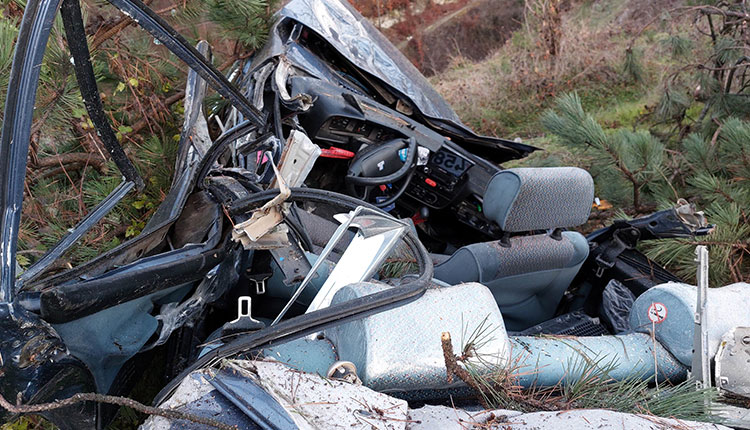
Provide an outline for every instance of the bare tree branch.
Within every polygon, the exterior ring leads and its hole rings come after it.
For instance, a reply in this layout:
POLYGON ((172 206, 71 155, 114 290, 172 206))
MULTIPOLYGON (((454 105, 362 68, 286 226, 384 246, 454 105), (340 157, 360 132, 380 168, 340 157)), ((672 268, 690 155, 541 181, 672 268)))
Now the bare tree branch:
POLYGON ((223 430, 237 430, 237 427, 208 418, 176 410, 147 406, 129 398, 93 393, 78 393, 69 398, 48 403, 28 405, 13 405, 0 394, 0 407, 14 414, 22 414, 37 413, 61 408, 87 401, 110 404, 128 407, 144 414, 161 416, 170 419, 181 420, 185 420, 223 430))

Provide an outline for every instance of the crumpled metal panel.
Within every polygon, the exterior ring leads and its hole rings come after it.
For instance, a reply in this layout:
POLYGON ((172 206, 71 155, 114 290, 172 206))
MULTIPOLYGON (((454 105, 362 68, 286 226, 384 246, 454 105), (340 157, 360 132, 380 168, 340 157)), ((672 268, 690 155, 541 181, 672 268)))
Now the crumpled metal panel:
MULTIPOLYGON (((18 399, 24 404, 46 403, 58 399, 66 398, 80 392, 90 392, 95 390, 94 378, 84 363, 69 353, 64 342, 53 328, 36 315, 14 304, 2 303, 0 307, 0 376, 0 394, 6 399, 14 403, 18 399)), ((55 421, 61 430, 94 429, 96 421, 96 404, 85 402, 58 409, 42 412, 43 417, 55 421)), ((11 414, 0 407, 0 424, 11 419, 11 414)))
POLYGON ((715 378, 717 386, 721 389, 734 394, 750 398, 750 375, 748 372, 748 361, 750 361, 750 327, 736 327, 729 331, 722 337, 718 352, 715 358, 715 378))
MULTIPOLYGON (((424 395, 424 390, 441 390, 465 387, 464 383, 456 378, 449 384, 441 344, 441 333, 450 332, 455 353, 459 354, 473 331, 481 326, 487 329, 487 335, 477 350, 487 361, 503 365, 509 354, 509 344, 502 317, 492 294, 486 286, 476 283, 467 283, 454 286, 428 289, 421 298, 409 304, 355 321, 338 326, 325 332, 336 347, 341 360, 352 361, 357 367, 359 376, 365 385, 375 390, 389 393, 419 391, 424 395)), ((332 304, 341 303, 391 287, 372 283, 357 283, 343 288, 334 296, 332 304)))
MULTIPOLYGON (((165 408, 173 409, 216 420, 226 424, 234 426, 238 429, 251 430, 261 429, 246 414, 233 404, 231 400, 224 396, 209 383, 210 375, 207 370, 193 373, 184 379, 175 393, 165 402, 158 406, 165 408)), ((159 416, 152 415, 140 426, 138 430, 209 430, 213 427, 184 420, 174 420, 159 416)))
MULTIPOLYGON (((221 369, 205 369, 194 372, 185 378, 175 393, 159 406, 209 417, 244 430, 298 428, 302 430, 406 430, 409 419, 407 402, 372 390, 362 386, 328 379, 316 374, 302 372, 285 364, 273 361, 226 360, 221 369), (256 415, 256 423, 249 418, 256 415)), ((209 429, 207 426, 193 424, 183 420, 173 421, 152 415, 139 429, 144 430, 209 429)))
POLYGON ((281 10, 280 16, 292 18, 310 28, 328 41, 338 51, 355 65, 387 83, 411 99, 422 113, 430 117, 442 119, 458 124, 462 124, 458 116, 408 59, 389 42, 372 24, 363 17, 346 1, 334 0, 297 0, 290 3, 281 10))

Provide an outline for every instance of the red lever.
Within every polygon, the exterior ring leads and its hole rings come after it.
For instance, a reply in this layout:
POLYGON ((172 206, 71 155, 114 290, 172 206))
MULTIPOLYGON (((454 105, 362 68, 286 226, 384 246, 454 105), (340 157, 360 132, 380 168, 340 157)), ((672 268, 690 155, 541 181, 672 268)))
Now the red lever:
POLYGON ((351 159, 355 157, 355 153, 350 151, 335 147, 332 147, 325 149, 321 149, 321 157, 338 159, 351 159))

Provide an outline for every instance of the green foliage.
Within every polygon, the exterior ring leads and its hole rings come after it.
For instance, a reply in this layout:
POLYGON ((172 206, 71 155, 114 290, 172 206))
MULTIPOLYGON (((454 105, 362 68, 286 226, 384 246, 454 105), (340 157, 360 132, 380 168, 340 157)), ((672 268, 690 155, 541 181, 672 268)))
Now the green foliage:
POLYGON ((656 108, 655 114, 658 120, 665 121, 681 121, 692 102, 685 88, 668 86, 663 93, 656 108))
MULTIPOLYGON (((62 25, 59 17, 54 23, 46 53, 41 66, 39 90, 37 92, 37 109, 35 113, 35 128, 62 138, 67 138, 71 136, 62 126, 68 124, 71 110, 83 106, 72 71, 68 53, 61 37, 62 25)), ((0 106, 5 106, 6 91, 9 81, 11 65, 14 51, 15 39, 18 32, 18 19, 14 17, 0 18, 0 89, 0 106)), ((4 113, 0 112, 0 122, 4 113)))
POLYGON ((682 58, 688 58, 694 45, 692 40, 688 38, 684 37, 680 35, 670 35, 665 39, 663 40, 663 44, 667 47, 673 57, 682 58))
POLYGON ((740 45, 733 37, 724 36, 718 38, 716 42, 713 46, 713 50, 712 57, 716 63, 722 65, 734 62, 739 58, 741 51, 736 48, 740 45))
POLYGON ((271 8, 273 1, 263 0, 208 0, 206 4, 208 11, 208 16, 210 20, 220 25, 224 31, 224 38, 235 40, 244 45, 245 49, 254 50, 259 48, 265 43, 268 33, 271 8))
MULTIPOLYGON (((669 267, 686 280, 691 280, 695 274, 694 246, 701 243, 709 244, 711 258, 710 279, 713 286, 750 279, 750 224, 748 220, 750 204, 750 141, 750 122, 730 117, 721 126, 715 136, 705 136, 695 133, 688 134, 676 146, 684 158, 684 162, 666 162, 667 145, 648 131, 619 129, 606 131, 582 107, 579 97, 573 93, 559 97, 554 108, 546 112, 541 119, 543 125, 573 152, 588 155, 589 161, 578 160, 580 165, 595 162, 590 166, 600 197, 625 205, 621 190, 628 182, 633 192, 632 205, 647 203, 667 207, 679 197, 690 196, 706 213, 710 221, 717 225, 716 231, 707 238, 692 240, 669 240, 646 243, 642 246, 649 256, 669 267)), ((675 115, 664 115, 676 121, 675 115)))
MULTIPOLYGON (((10 18, 2 18, 0 21, 0 88, 7 89, 10 72, 14 45, 14 41, 18 32, 17 20, 10 18)), ((0 93, 0 106, 5 106, 5 101, 6 93, 3 89, 0 93)), ((2 117, 2 113, 0 113, 0 120, 2 117)))
POLYGON ((622 68, 624 75, 634 82, 639 83, 644 82, 644 71, 640 61, 640 56, 638 51, 630 48, 625 51, 625 57, 622 68))
POLYGON ((58 428, 40 417, 34 416, 24 416, 10 422, 1 425, 0 430, 54 430, 58 428))
POLYGON ((584 357, 569 364, 568 375, 581 375, 576 378, 571 378, 560 387, 560 396, 576 408, 585 409, 605 409, 628 413, 643 413, 674 418, 701 421, 712 421, 711 408, 717 397, 717 391, 709 388, 696 391, 694 381, 688 381, 672 386, 668 385, 659 389, 650 387, 651 378, 643 378, 647 375, 636 374, 625 379, 617 380, 611 376, 619 367, 618 360, 605 357, 591 358, 584 357))
POLYGON ((402 241, 395 249, 391 251, 379 269, 379 274, 381 279, 397 279, 409 274, 419 274, 419 267, 412 253, 406 245, 402 241))
MULTIPOLYGON (((658 139, 646 132, 621 129, 613 133, 607 134, 593 116, 584 112, 580 99, 575 92, 558 97, 554 107, 543 114, 540 121, 547 130, 559 138, 572 151, 589 155, 591 162, 587 167, 591 170, 594 177, 599 179, 606 178, 608 183, 614 178, 619 187, 628 183, 632 190, 632 204, 637 207, 641 204, 640 191, 647 183, 660 176, 664 154, 664 146, 658 139), (611 175, 615 171, 619 172, 619 177, 611 175)), ((621 201, 619 196, 613 201, 621 201)), ((611 201, 613 196, 606 196, 611 201)))
POLYGON ((665 148, 661 141, 646 131, 640 130, 634 132, 627 130, 619 129, 612 136, 613 163, 620 163, 622 172, 629 172, 633 175, 634 183, 642 185, 657 178, 663 162, 665 148))
POLYGON ((573 92, 561 96, 556 100, 554 109, 550 109, 543 114, 540 119, 541 124, 549 131, 557 136, 567 145, 578 150, 585 150, 592 147, 598 150, 606 151, 609 146, 609 141, 601 126, 592 116, 585 113, 582 106, 580 98, 577 93, 573 92))

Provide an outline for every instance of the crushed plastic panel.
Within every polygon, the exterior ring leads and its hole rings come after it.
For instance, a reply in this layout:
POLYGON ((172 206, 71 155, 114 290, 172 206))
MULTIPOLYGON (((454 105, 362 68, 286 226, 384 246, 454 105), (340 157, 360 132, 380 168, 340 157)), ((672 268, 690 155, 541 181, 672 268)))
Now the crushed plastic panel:
MULTIPOLYGON (((252 249, 252 244, 267 234, 272 233, 274 228, 278 226, 283 220, 283 216, 281 204, 287 200, 291 194, 289 187, 281 174, 275 164, 271 160, 271 165, 278 181, 279 189, 279 194, 260 208, 253 212, 252 217, 248 220, 234 226, 232 233, 232 238, 234 241, 241 242, 246 249, 252 249)), ((276 234, 281 233, 276 230, 276 234)))

